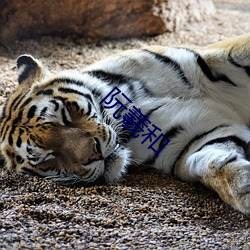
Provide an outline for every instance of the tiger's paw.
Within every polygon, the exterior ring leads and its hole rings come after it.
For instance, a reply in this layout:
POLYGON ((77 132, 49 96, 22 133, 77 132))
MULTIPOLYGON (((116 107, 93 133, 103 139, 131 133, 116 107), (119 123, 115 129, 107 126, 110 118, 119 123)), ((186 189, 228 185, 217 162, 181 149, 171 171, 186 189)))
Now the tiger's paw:
POLYGON ((231 206, 245 214, 250 214, 250 162, 244 159, 238 159, 238 156, 230 155, 225 158, 218 161, 212 161, 209 167, 208 175, 206 177, 206 181, 209 186, 216 191, 223 200, 231 206))

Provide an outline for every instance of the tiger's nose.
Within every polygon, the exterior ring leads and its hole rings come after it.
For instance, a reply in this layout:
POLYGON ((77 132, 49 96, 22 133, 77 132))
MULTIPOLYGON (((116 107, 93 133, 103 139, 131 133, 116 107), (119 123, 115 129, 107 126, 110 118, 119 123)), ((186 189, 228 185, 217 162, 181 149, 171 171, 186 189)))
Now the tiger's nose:
POLYGON ((95 161, 103 159, 101 151, 100 143, 98 139, 97 138, 93 138, 95 139, 95 143, 93 145, 93 150, 91 155, 89 159, 89 160, 93 160, 95 161))

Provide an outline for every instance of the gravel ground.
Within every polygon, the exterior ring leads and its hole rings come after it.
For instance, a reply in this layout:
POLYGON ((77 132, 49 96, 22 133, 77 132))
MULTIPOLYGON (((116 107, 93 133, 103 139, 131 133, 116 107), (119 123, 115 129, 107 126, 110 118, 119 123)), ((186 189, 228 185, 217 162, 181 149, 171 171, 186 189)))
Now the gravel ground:
MULTIPOLYGON (((33 177, 24 177, 8 173, 5 169, 0 169, 1 194, 0 199, 0 249, 167 249, 250 249, 250 218, 235 211, 220 200, 216 194, 200 185, 183 183, 170 177, 161 175, 153 171, 137 169, 128 175, 118 185, 84 188, 68 188, 33 177)), ((211 21, 185 26, 179 33, 161 35, 153 38, 132 39, 119 41, 98 41, 94 43, 75 37, 56 38, 48 37, 14 43, 0 47, 0 106, 16 84, 15 60, 17 56, 23 53, 29 53, 39 58, 49 66, 52 71, 71 68, 80 68, 108 55, 126 49, 138 47, 150 44, 160 44, 164 45, 179 44, 203 45, 235 35, 250 32, 250 0, 216 0, 217 13, 211 21)))

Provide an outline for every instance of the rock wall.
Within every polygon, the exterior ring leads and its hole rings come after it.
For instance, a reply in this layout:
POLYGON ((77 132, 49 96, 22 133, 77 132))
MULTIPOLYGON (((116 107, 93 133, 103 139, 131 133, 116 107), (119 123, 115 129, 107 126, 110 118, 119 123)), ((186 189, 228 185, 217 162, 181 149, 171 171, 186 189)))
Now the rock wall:
POLYGON ((93 39, 132 37, 138 37, 144 35, 154 35, 163 33, 167 31, 175 31, 182 27, 183 24, 195 21, 205 20, 215 13, 215 9, 212 0, 115 0, 25 0, 0 0, 0 43, 6 43, 18 39, 28 38, 51 34, 56 35, 75 34, 93 39))

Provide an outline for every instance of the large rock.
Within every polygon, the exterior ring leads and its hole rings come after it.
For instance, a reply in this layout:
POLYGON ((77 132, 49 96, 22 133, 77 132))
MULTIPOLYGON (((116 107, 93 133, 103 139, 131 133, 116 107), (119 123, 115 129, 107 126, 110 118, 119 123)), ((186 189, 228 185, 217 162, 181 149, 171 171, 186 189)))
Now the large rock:
POLYGON ((0 0, 0 43, 5 43, 17 39, 34 37, 42 35, 55 34, 61 35, 74 33, 84 37, 92 38, 96 39, 109 38, 136 37, 144 35, 154 35, 169 31, 173 31, 178 29, 185 23, 204 20, 214 13, 215 9, 212 0, 115 0, 15 0, 0 0))

